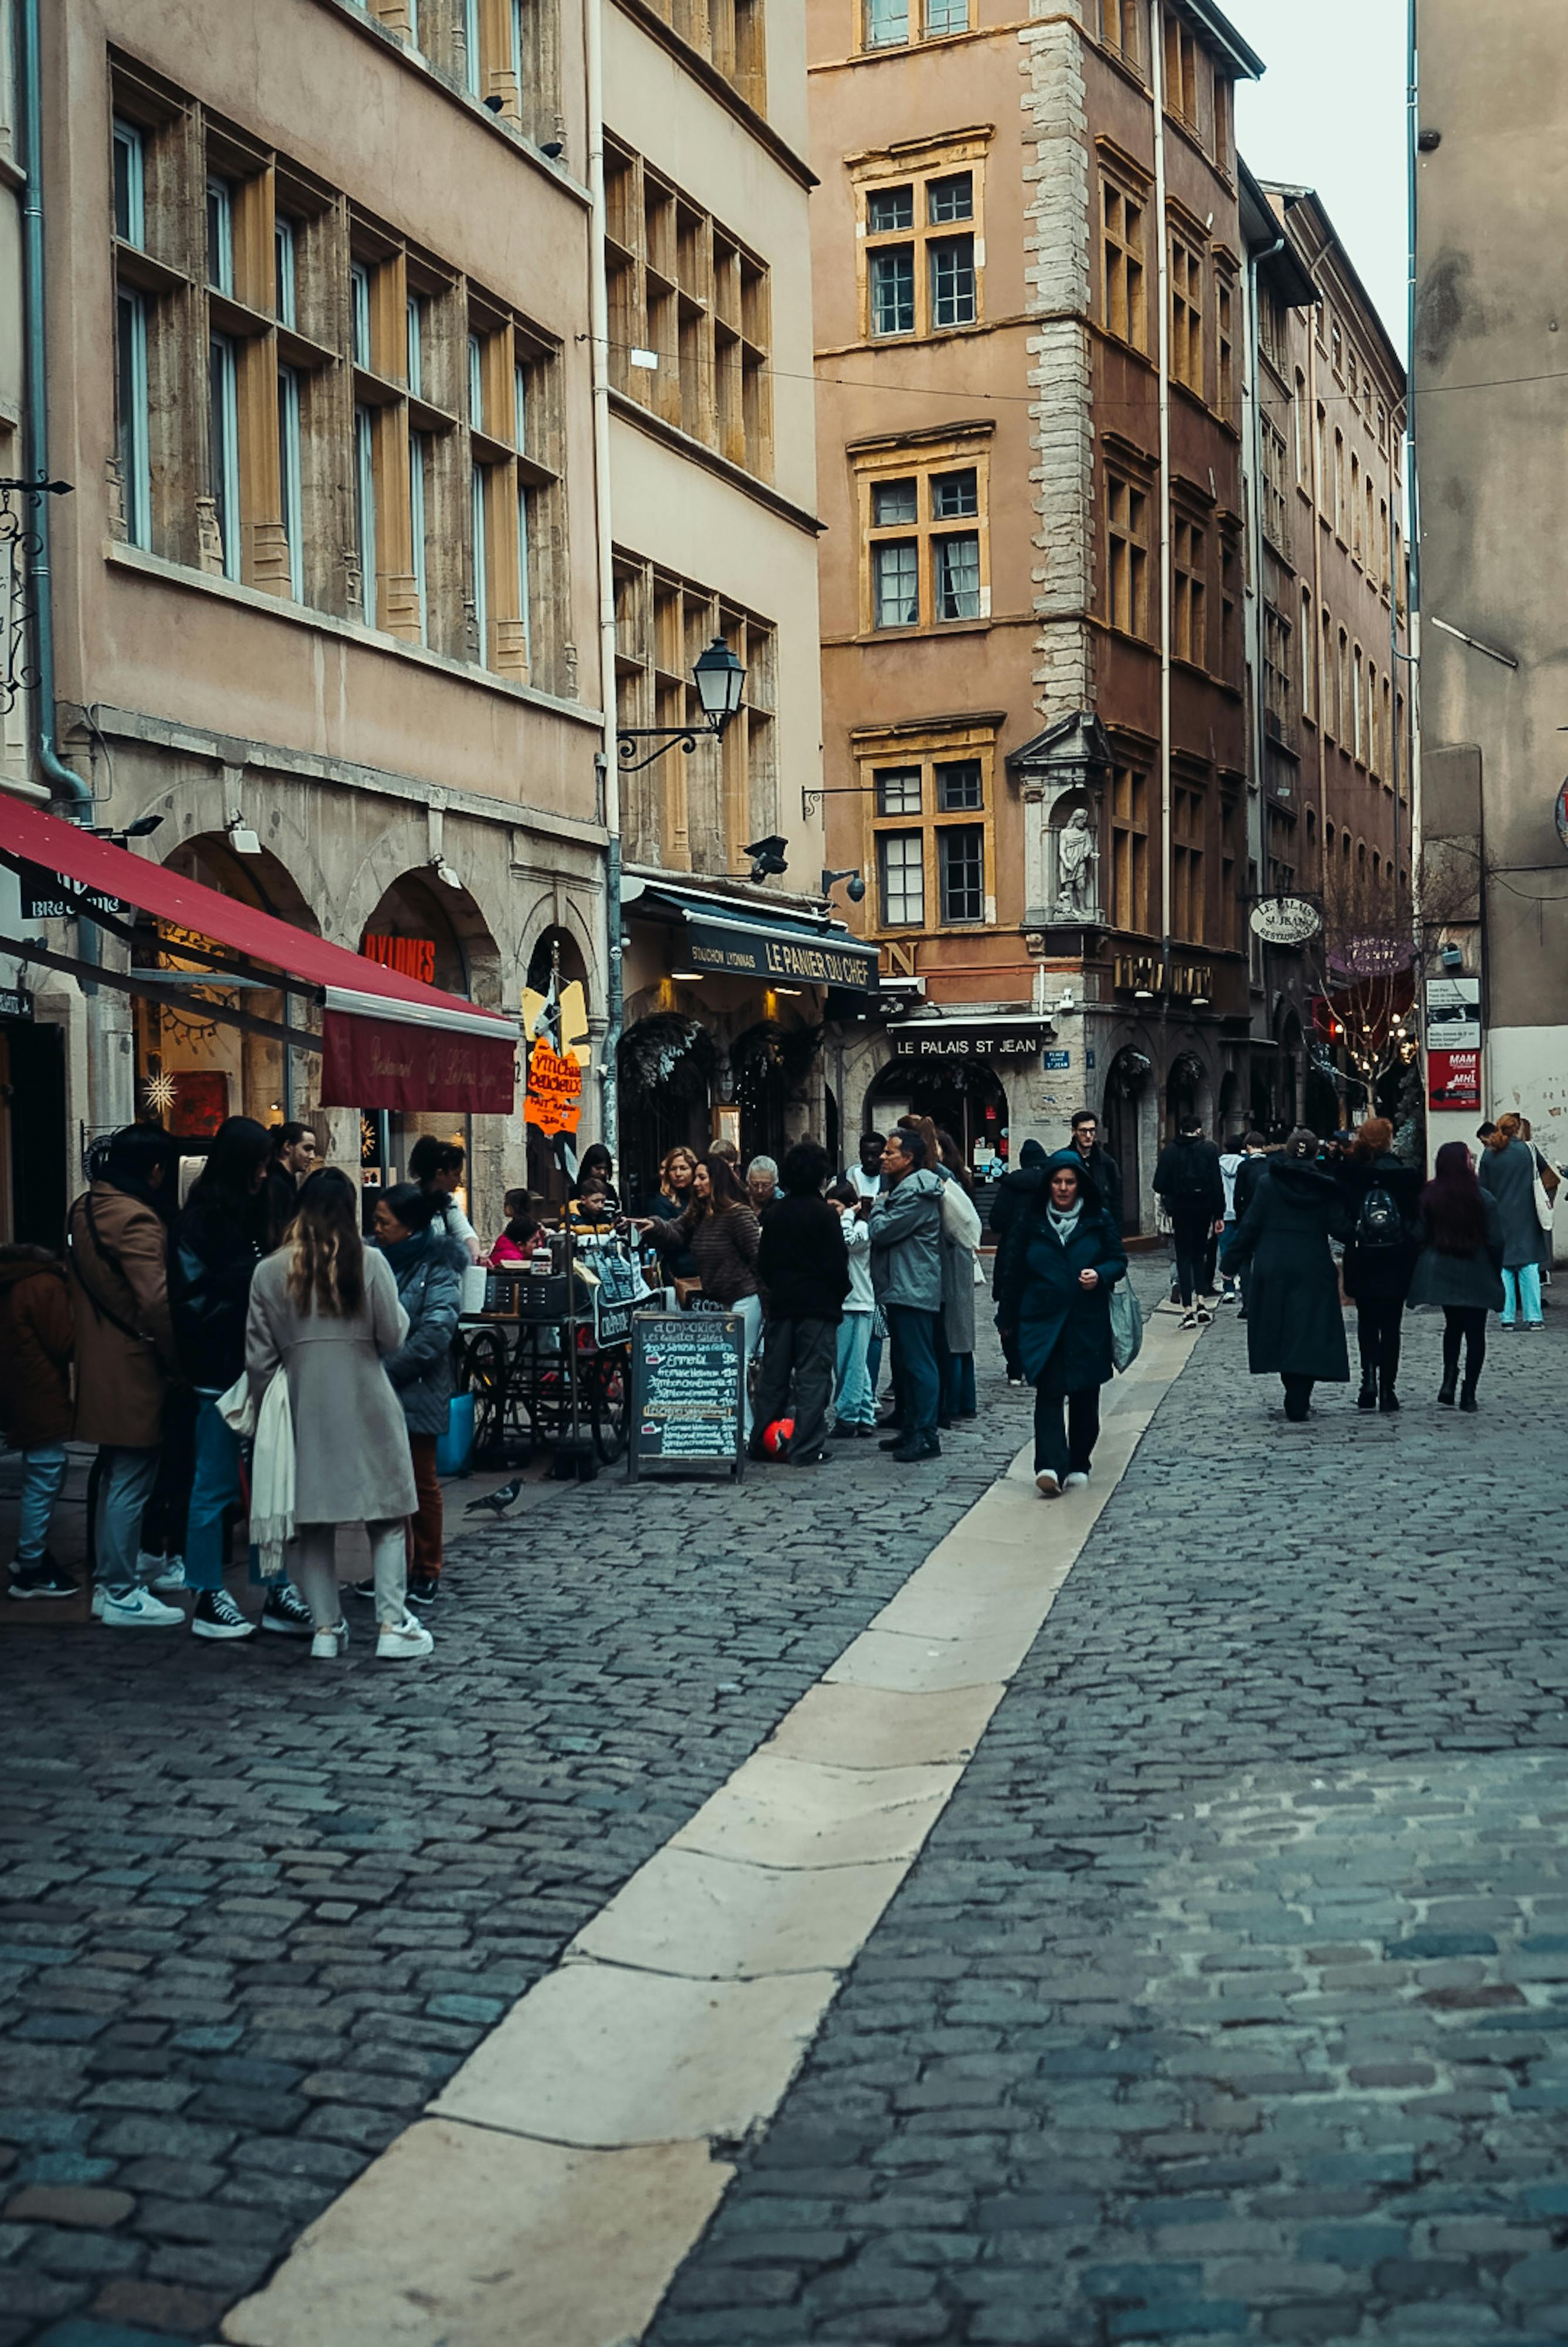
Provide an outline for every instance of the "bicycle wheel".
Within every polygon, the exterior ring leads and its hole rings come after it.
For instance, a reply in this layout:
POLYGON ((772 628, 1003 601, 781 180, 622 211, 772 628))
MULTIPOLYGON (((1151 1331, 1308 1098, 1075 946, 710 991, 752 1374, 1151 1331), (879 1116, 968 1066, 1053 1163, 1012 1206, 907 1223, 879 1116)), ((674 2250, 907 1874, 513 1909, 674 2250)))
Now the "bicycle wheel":
POLYGON ((472 1331, 465 1340, 459 1375, 459 1389, 472 1393, 475 1403, 475 1461, 479 1465, 495 1465, 504 1454, 508 1391, 509 1353, 504 1334, 499 1328, 483 1327, 472 1331))

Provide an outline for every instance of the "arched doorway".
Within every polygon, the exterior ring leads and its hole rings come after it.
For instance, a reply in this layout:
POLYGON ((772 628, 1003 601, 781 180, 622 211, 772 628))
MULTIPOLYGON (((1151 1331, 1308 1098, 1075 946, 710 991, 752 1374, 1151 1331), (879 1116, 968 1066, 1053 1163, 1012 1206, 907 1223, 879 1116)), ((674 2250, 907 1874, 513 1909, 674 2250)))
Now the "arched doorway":
POLYGON ((790 1143, 790 1112, 803 1098, 820 1040, 820 1030, 801 1026, 787 1027, 776 1020, 764 1020, 739 1037, 730 1047, 735 1102, 740 1111, 742 1171, 756 1155, 768 1155, 780 1163, 790 1143))
POLYGON ((708 1150, 712 1133, 711 1102, 714 1052, 710 1034, 694 1020, 673 1012, 656 1013, 635 1022, 622 1037, 617 1059, 620 1098, 620 1187, 626 1200, 641 1204, 657 1191, 661 1162, 671 1148, 682 1144, 699 1154, 708 1150))
POLYGON ((866 1092, 863 1129, 886 1131, 904 1112, 930 1116, 938 1130, 951 1133, 968 1166, 1006 1160, 1009 1114, 1004 1088, 989 1063, 982 1061, 916 1062, 900 1057, 885 1068, 866 1092))
POLYGON ((1223 1146, 1240 1134, 1242 1112, 1242 1096, 1240 1081, 1235 1070, 1226 1070, 1220 1087, 1217 1113, 1217 1136, 1223 1146))
MULTIPOLYGON (((370 959, 461 999, 494 999, 498 991, 499 954, 477 908, 466 891, 439 887, 425 870, 402 874, 384 893, 360 935, 359 950, 370 959), (487 984, 477 983, 482 970, 487 984)), ((427 1134, 456 1143, 472 1154, 471 1118, 462 1112, 366 1110, 361 1113, 362 1176, 368 1190, 406 1179, 409 1156, 417 1140, 427 1134)), ((466 1205, 475 1171, 470 1161, 460 1201, 466 1205)))
POLYGON ((1184 1120, 1191 1118, 1203 1122, 1203 1099, 1207 1088, 1205 1072, 1200 1061, 1191 1052, 1179 1053, 1171 1064, 1166 1085, 1166 1139, 1173 1137, 1184 1120))
POLYGON ((1153 1162, 1144 1167, 1141 1132, 1148 1111, 1152 1066, 1147 1054, 1128 1046, 1115 1055, 1107 1072, 1103 1107, 1106 1145, 1122 1172, 1124 1232, 1136 1235, 1142 1228, 1142 1203, 1145 1173, 1153 1174, 1153 1162))
MULTIPOLYGON (((133 999, 137 1115, 184 1139, 209 1139, 227 1115, 244 1113, 265 1124, 304 1114, 313 1062, 298 1052, 288 1056, 278 1040, 216 1021, 203 1013, 200 963, 180 952, 181 944, 200 947, 210 942, 147 918, 138 927, 134 966, 179 975, 162 999, 133 999)), ((319 922, 284 865, 268 850, 241 856, 225 837, 202 835, 181 841, 166 860, 169 868, 243 904, 319 935, 319 922)), ((282 1022, 290 1001, 295 1026, 312 1023, 306 1001, 259 988, 230 994, 228 1003, 257 1019, 282 1022)))

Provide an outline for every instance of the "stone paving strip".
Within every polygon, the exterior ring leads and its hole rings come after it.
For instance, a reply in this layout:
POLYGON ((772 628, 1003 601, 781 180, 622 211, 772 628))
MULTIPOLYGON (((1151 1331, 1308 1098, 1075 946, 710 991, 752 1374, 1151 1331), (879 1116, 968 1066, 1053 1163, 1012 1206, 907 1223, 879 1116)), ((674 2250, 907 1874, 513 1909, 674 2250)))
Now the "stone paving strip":
POLYGON ((735 2173, 735 2154, 766 2128, 851 1965, 907 1877, 1151 1419, 1196 1339, 1163 1327, 1110 1393, 1093 1484, 1077 1498, 1048 1505, 1033 1489, 1030 1447, 938 1542, 774 1731, 574 1937, 561 1963, 522 1998, 405 2132, 312 2225, 265 2289, 231 2310, 221 2328, 235 2347, 607 2347, 639 2338, 735 2173))

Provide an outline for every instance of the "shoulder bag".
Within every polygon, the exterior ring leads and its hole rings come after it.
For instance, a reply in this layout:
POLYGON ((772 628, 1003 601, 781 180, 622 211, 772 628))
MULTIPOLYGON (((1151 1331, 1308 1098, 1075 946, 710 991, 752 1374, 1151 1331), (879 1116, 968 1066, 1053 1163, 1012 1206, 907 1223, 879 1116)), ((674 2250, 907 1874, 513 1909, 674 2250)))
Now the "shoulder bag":
POLYGON ((1113 1366, 1117 1372, 1125 1372, 1137 1358, 1142 1347, 1144 1325, 1142 1307, 1127 1278, 1123 1277, 1112 1289, 1110 1302, 1113 1366))

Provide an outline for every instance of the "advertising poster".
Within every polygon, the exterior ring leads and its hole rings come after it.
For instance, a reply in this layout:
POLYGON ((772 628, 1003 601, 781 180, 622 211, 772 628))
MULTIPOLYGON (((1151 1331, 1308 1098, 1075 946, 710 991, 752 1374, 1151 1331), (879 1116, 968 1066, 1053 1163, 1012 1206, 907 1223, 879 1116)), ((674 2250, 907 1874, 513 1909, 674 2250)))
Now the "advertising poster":
POLYGON ((1432 979, 1427 986, 1428 1103, 1431 1111, 1460 1112, 1479 1112, 1481 1102, 1480 979, 1460 976, 1432 979))

